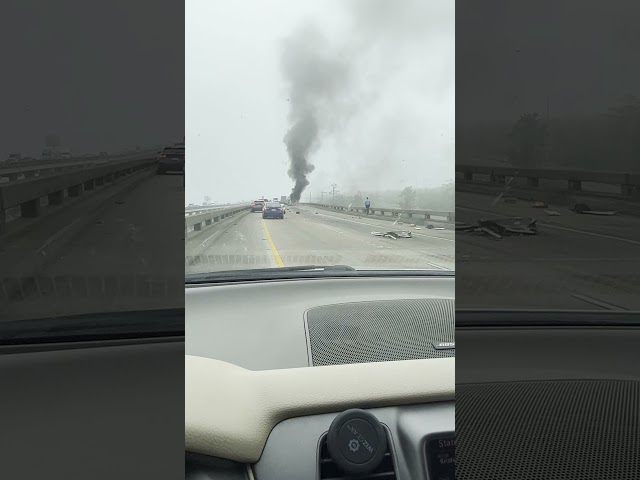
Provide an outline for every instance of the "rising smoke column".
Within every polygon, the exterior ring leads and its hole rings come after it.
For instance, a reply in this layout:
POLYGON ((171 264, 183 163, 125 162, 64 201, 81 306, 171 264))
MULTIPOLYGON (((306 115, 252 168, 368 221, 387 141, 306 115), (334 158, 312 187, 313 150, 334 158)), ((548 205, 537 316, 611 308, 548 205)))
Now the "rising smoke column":
POLYGON ((302 193, 309 183, 307 176, 315 169, 309 160, 310 155, 319 147, 322 135, 330 131, 332 126, 328 118, 335 117, 340 112, 339 97, 345 90, 348 73, 348 63, 331 49, 326 38, 310 23, 297 31, 284 42, 281 61, 282 73, 288 84, 290 109, 288 118, 290 126, 283 139, 289 156, 290 163, 288 175, 295 183, 291 193, 291 202, 299 202, 302 193))
POLYGON ((315 140, 318 134, 318 128, 316 120, 312 114, 308 113, 293 124, 285 136, 284 140, 290 160, 290 166, 287 174, 296 182, 291 193, 291 201, 295 203, 299 201, 302 193, 309 183, 307 177, 315 168, 308 160, 308 156, 315 140))

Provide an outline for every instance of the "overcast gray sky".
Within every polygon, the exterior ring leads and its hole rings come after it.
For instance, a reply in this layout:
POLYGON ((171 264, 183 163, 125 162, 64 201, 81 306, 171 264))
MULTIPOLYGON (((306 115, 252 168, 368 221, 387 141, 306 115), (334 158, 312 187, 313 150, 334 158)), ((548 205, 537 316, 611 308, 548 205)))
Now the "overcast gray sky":
POLYGON ((640 75, 640 64, 637 60, 640 31, 638 27, 640 4, 637 0, 617 0, 613 2, 598 0, 540 0, 533 2, 516 2, 501 0, 456 0, 457 122, 473 124, 489 120, 514 122, 522 113, 535 112, 545 115, 548 95, 550 116, 589 116, 606 112, 609 107, 621 104, 627 94, 639 95, 640 75))
POLYGON ((45 135, 58 134, 64 146, 70 148, 74 154, 112 152, 133 147, 172 143, 181 140, 184 134, 184 42, 183 4, 175 0, 154 0, 90 2, 83 0, 2 0, 0 16, 0 52, 3 63, 2 89, 0 93, 0 160, 5 160, 9 153, 39 157, 45 145, 45 135))
POLYGON ((302 198, 307 201, 310 190, 314 195, 336 183, 342 192, 403 188, 437 186, 454 178, 455 26, 454 2, 415 0, 392 2, 381 0, 330 0, 302 2, 293 0, 241 0, 232 2, 204 0, 186 1, 185 89, 185 126, 188 145, 186 203, 201 203, 206 194, 217 203, 290 194, 295 182, 287 174, 291 162, 283 139, 302 111, 317 123, 317 135, 312 135, 308 161, 314 165, 302 198))

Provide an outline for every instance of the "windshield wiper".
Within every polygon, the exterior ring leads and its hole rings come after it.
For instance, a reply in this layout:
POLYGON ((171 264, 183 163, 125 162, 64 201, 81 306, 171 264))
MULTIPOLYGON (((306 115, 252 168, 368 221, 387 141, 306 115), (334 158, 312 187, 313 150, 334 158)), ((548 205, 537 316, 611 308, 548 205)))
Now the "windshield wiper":
POLYGON ((296 274, 310 274, 337 273, 357 274, 357 270, 352 267, 344 265, 323 266, 313 265, 306 265, 304 266, 298 266, 267 268, 239 270, 232 270, 217 272, 190 274, 185 275, 185 283, 201 283, 233 278, 242 278, 246 279, 259 278, 280 278, 283 276, 299 276, 296 274))
POLYGON ((305 266, 298 266, 275 268, 236 270, 191 274, 185 275, 185 284, 198 284, 235 281, 272 280, 302 278, 352 277, 381 277, 404 276, 418 277, 431 276, 456 277, 454 271, 427 270, 408 271, 404 270, 358 270, 353 267, 344 265, 323 266, 313 265, 305 266))
POLYGON ((309 265, 305 266, 297 266, 276 268, 266 269, 260 269, 266 271, 281 271, 279 272, 288 271, 328 271, 334 272, 339 271, 357 271, 356 269, 350 266, 344 265, 322 266, 314 265, 309 265))

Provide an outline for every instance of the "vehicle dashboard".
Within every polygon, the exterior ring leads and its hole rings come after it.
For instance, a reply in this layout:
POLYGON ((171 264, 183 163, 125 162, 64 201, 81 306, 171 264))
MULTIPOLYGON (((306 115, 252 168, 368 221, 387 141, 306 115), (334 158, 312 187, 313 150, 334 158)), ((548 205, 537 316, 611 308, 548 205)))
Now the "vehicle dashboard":
MULTIPOLYGON (((238 479, 274 479, 283 480, 345 478, 336 469, 326 451, 327 428, 338 414, 332 413, 287 419, 277 425, 270 434, 261 459, 252 466, 199 454, 188 453, 186 459, 186 479, 217 479, 221 478, 238 479), (223 471, 227 476, 220 476, 223 471)), ((443 402, 430 405, 413 405, 398 407, 375 408, 370 410, 384 425, 389 439, 389 459, 381 464, 371 478, 390 479, 455 479, 455 419, 453 402, 443 402)))
POLYGON ((454 344, 455 277, 362 277, 301 279, 273 281, 251 281, 204 286, 188 286, 185 291, 186 355, 217 359, 251 370, 266 370, 361 362, 447 357, 455 355, 455 345, 434 345, 435 341, 446 340, 454 344), (378 346, 367 349, 365 339, 378 346), (436 326, 432 329, 424 327, 425 321, 436 326), (393 352, 383 352, 391 346, 393 352))
POLYGON ((341 442, 333 439, 334 423, 346 413, 372 415, 384 432, 384 454, 378 464, 362 478, 401 479, 454 479, 451 468, 455 469, 455 417, 454 413, 455 369, 454 312, 455 280, 451 277, 331 278, 288 281, 273 281, 188 287, 185 293, 186 315, 185 410, 186 478, 321 479, 349 478, 343 463, 334 461, 336 445, 348 446, 353 437, 341 442), (426 474, 437 462, 441 472, 426 474))

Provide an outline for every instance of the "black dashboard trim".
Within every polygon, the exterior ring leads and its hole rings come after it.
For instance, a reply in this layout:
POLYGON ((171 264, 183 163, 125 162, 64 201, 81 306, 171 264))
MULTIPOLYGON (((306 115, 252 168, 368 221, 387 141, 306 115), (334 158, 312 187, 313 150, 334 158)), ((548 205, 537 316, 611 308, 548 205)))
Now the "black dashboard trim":
POLYGON ((87 340, 63 342, 64 341, 36 343, 14 344, 0 345, 0 355, 40 352, 65 351, 111 347, 132 346, 174 343, 185 343, 185 335, 180 336, 159 336, 124 338, 109 338, 97 340, 87 340))
POLYGON ((627 311, 593 310, 560 311, 544 310, 473 310, 462 309, 455 312, 456 327, 519 327, 559 327, 576 326, 595 327, 599 326, 608 327, 616 326, 625 327, 640 327, 640 312, 627 311))
POLYGON ((8 320, 0 322, 0 345, 18 345, 110 340, 119 340, 143 338, 176 337, 185 337, 185 328, 184 324, 185 312, 184 308, 173 308, 175 309, 122 311, 99 313, 93 313, 69 316, 18 320, 8 320))

